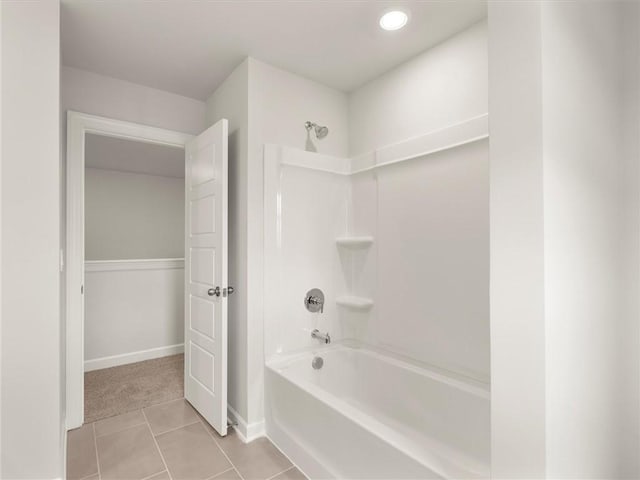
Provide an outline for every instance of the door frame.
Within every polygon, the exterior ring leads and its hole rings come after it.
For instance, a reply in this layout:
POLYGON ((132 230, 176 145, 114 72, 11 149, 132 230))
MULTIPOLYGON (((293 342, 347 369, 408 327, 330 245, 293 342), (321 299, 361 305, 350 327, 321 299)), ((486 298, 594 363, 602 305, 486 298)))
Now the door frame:
POLYGON ((84 183, 85 167, 85 137, 87 133, 183 148, 193 137, 192 135, 140 124, 72 111, 67 111, 66 193, 66 249, 65 290, 66 366, 66 429, 79 428, 84 422, 84 296, 82 291, 84 284, 84 209, 85 187, 84 183))

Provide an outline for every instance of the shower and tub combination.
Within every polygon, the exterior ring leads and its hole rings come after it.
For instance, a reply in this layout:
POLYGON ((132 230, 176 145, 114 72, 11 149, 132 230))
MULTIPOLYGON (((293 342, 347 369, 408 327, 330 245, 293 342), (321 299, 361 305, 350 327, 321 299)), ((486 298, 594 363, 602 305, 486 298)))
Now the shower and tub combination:
MULTIPOLYGON (((488 117, 482 116, 354 158, 338 158, 276 145, 265 145, 265 398, 267 435, 311 478, 397 479, 404 478, 490 478, 490 400, 488 286, 488 117)), ((307 121, 306 129, 325 137, 329 130, 307 121)))

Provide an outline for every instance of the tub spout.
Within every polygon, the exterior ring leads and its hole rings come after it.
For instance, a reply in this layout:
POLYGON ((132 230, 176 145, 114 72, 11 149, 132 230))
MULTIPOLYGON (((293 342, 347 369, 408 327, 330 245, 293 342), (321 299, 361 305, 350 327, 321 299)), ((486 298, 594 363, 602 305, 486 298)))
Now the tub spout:
POLYGON ((330 344, 331 340, 329 333, 323 334, 317 329, 314 329, 311 333, 312 338, 320 340, 326 344, 330 344))

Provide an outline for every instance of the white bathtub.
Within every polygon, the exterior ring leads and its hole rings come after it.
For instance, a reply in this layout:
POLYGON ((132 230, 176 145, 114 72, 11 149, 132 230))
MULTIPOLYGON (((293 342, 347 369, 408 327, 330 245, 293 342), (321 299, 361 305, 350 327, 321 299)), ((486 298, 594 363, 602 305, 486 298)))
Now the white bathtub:
POLYGON ((357 346, 335 345, 313 351, 278 357, 269 361, 265 372, 267 434, 310 478, 387 479, 447 478, 454 479, 489 478, 490 445, 489 394, 487 387, 416 366, 388 355, 357 346), (324 365, 320 370, 313 370, 311 363, 315 355, 323 357, 324 365))

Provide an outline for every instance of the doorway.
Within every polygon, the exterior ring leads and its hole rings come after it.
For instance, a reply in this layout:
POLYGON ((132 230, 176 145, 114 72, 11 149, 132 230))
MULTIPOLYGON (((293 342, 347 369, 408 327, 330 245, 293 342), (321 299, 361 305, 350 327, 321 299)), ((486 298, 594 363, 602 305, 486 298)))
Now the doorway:
POLYGON ((67 429, 76 428, 100 415, 113 415, 165 400, 180 394, 181 375, 173 375, 174 391, 163 390, 162 373, 182 368, 179 357, 175 358, 179 365, 157 370, 173 354, 180 353, 184 337, 185 353, 183 385, 185 397, 221 435, 226 435, 227 296, 232 290, 227 284, 227 121, 223 119, 196 137, 147 126, 68 111, 67 152, 67 256, 66 275, 67 429), (154 398, 136 398, 136 392, 114 392, 119 388, 128 389, 131 385, 108 385, 108 376, 96 379, 91 387, 98 404, 113 403, 99 412, 85 410, 85 375, 110 367, 117 369, 140 361, 151 362, 150 372, 137 372, 148 377, 146 388, 139 388, 138 397, 144 397, 145 392, 154 398), (117 403, 133 401, 132 405, 118 407, 117 403), (159 388, 154 392, 148 383, 154 383, 159 388))
POLYGON ((88 423, 183 397, 184 287, 185 155, 184 148, 88 133, 85 137, 85 203, 84 362, 85 370, 84 405, 84 422, 88 423))

